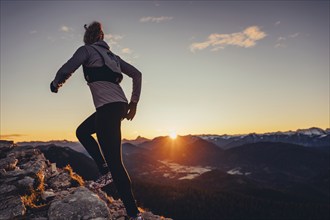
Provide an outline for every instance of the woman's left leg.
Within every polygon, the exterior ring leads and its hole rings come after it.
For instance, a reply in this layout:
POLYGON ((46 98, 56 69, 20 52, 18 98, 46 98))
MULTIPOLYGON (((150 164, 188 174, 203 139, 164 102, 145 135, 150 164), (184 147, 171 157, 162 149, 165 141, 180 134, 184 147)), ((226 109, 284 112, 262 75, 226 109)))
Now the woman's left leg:
POLYGON ((103 175, 109 172, 109 170, 106 163, 104 158, 100 150, 99 145, 93 137, 92 134, 96 133, 96 112, 91 115, 83 122, 80 124, 76 130, 76 135, 78 139, 83 146, 94 160, 98 168, 99 172, 103 175))
POLYGON ((107 104, 97 109, 96 120, 96 131, 97 137, 105 159, 107 163, 113 178, 114 183, 127 211, 127 214, 131 216, 136 216, 138 212, 137 206, 133 195, 131 185, 131 181, 122 161, 121 138, 121 122, 122 118, 126 115, 127 103, 119 102, 107 104))

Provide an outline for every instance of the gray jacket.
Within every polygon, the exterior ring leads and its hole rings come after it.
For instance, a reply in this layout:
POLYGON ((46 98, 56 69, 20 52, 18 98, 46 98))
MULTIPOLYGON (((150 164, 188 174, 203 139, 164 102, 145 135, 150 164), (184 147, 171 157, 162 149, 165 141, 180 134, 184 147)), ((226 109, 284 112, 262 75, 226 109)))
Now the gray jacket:
MULTIPOLYGON (((133 82, 133 86, 131 98, 131 101, 137 103, 140 97, 141 89, 142 73, 133 66, 123 60, 117 55, 113 56, 108 54, 110 48, 106 42, 102 40, 97 42, 93 44, 94 49, 91 45, 86 45, 79 47, 74 54, 58 71, 53 81, 53 85, 57 88, 61 87, 70 76, 82 65, 89 67, 99 67, 106 65, 115 72, 121 72, 132 78, 133 82), (100 55, 100 53, 103 57, 103 60, 100 55), (95 50, 96 48, 99 52, 99 53, 95 50)), ((97 108, 105 104, 113 102, 127 102, 125 95, 120 85, 105 81, 98 81, 94 82, 88 83, 92 94, 95 107, 97 108)))

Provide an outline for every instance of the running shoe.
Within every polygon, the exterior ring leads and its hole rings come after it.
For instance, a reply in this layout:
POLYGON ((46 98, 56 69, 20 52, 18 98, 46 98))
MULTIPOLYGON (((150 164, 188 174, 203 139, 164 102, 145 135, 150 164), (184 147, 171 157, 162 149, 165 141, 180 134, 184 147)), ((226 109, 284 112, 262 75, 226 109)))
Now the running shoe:
POLYGON ((103 175, 98 179, 94 182, 92 182, 90 186, 93 188, 101 188, 113 182, 112 176, 110 172, 107 172, 109 173, 103 175))

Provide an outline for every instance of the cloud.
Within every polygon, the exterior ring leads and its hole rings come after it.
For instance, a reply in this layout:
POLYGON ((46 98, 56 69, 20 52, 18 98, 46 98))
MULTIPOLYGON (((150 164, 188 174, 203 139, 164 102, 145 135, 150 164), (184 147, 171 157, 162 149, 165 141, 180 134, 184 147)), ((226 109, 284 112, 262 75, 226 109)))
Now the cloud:
POLYGON ((277 38, 277 39, 274 46, 276 48, 286 48, 287 46, 287 42, 294 38, 298 37, 301 34, 297 32, 298 33, 291 34, 286 37, 281 36, 277 38))
POLYGON ((285 37, 279 36, 281 37, 278 37, 275 45, 273 46, 276 48, 285 48, 286 46, 285 42, 287 38, 285 37))
POLYGON ((211 49, 212 52, 216 52, 222 49, 224 49, 224 47, 220 46, 219 47, 215 47, 211 49))
POLYGON ((158 23, 171 20, 173 19, 173 17, 163 16, 158 17, 154 17, 148 16, 150 17, 142 17, 140 20, 140 22, 154 22, 158 23))
POLYGON ((274 25, 276 26, 280 25, 281 21, 277 21, 274 25))
POLYGON ((47 39, 48 40, 52 42, 52 43, 56 41, 56 39, 54 37, 50 36, 48 36, 47 39))
POLYGON ((104 35, 104 39, 110 46, 111 47, 115 47, 115 51, 120 51, 120 54, 124 57, 126 62, 131 63, 132 63, 132 59, 135 59, 139 57, 139 55, 135 53, 135 51, 130 48, 122 46, 121 44, 121 40, 127 36, 116 34, 106 34, 104 35))
POLYGON ((276 48, 286 48, 287 47, 285 43, 280 42, 278 43, 277 43, 273 46, 276 48))
POLYGON ((134 52, 129 48, 124 48, 120 51, 124 54, 131 54, 134 52))
POLYGON ((190 49, 193 53, 197 50, 202 50, 211 47, 211 51, 217 51, 224 48, 229 45, 234 46, 246 48, 249 48, 255 46, 257 41, 262 39, 266 37, 267 35, 265 32, 261 31, 259 27, 257 26, 250 26, 245 29, 241 32, 234 33, 228 34, 221 34, 215 33, 208 36, 207 40, 206 40, 202 42, 197 42, 190 44, 190 49))
POLYGON ((105 34, 104 38, 109 40, 113 40, 117 41, 120 40, 124 38, 124 36, 120 35, 105 34))
POLYGON ((59 30, 63 32, 69 32, 73 30, 73 29, 67 26, 63 25, 64 26, 61 26, 59 30))
POLYGON ((38 32, 36 30, 32 30, 28 33, 32 34, 36 34, 38 32))
POLYGON ((295 33, 288 36, 291 38, 295 38, 299 36, 301 34, 297 32, 298 33, 295 33))
POLYGON ((104 39, 111 45, 109 46, 118 45, 119 41, 123 39, 124 37, 123 35, 111 34, 105 34, 104 37, 104 39))
POLYGON ((7 134, 5 135, 0 135, 0 139, 9 139, 18 137, 27 136, 23 134, 7 134))

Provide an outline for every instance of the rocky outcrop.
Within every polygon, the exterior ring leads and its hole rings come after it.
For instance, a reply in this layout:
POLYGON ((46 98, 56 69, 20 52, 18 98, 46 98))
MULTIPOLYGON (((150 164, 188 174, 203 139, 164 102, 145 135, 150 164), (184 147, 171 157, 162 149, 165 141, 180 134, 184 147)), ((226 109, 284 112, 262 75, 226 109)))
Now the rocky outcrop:
MULTIPOLYGON (((68 166, 62 169, 57 168, 55 164, 48 161, 40 150, 32 146, 15 146, 13 142, 7 141, 0 141, 0 219, 48 219, 52 220, 69 219, 118 219, 123 220, 127 217, 125 209, 122 202, 114 199, 101 190, 95 190, 89 187, 91 181, 86 182, 68 166)), ((145 220, 167 219, 166 218, 154 215, 150 212, 143 212, 145 220)))

